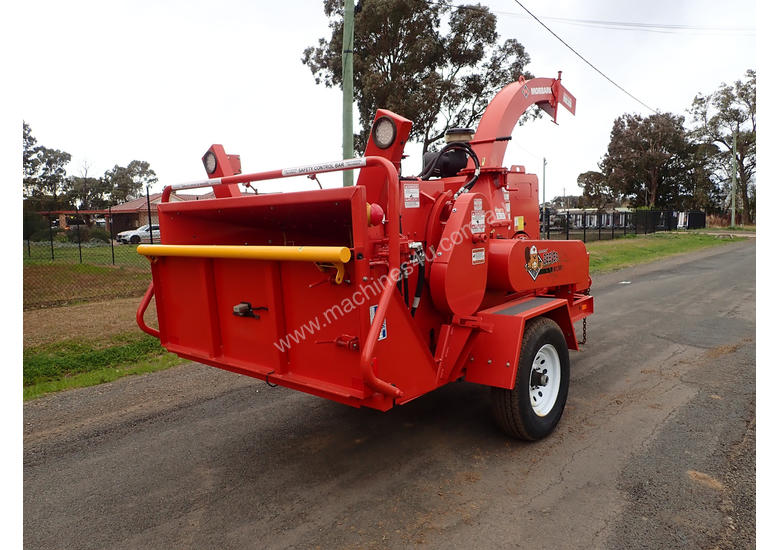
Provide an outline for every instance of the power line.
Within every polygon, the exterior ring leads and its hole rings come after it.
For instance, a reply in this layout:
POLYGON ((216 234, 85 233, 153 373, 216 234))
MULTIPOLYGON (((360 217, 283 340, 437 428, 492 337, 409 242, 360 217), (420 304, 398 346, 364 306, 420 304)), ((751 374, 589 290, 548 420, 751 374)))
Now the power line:
POLYGON ((659 113, 659 111, 651 107, 641 100, 629 92, 605 74, 589 61, 585 58, 571 46, 547 26, 518 0, 514 0, 518 5, 557 39, 582 60, 607 80, 630 97, 654 113, 659 113))
POLYGON ((545 17, 545 19, 561 22, 587 24, 597 26, 604 26, 608 28, 619 27, 624 27, 633 30, 641 30, 645 29, 652 30, 689 31, 736 32, 755 33, 755 29, 748 27, 711 27, 692 25, 666 24, 615 21, 552 17, 545 17))
MULTIPOLYGON (((755 28, 749 27, 710 27, 706 26, 654 23, 649 23, 618 21, 584 19, 547 16, 541 16, 546 20, 586 27, 645 32, 658 32, 672 34, 686 33, 715 35, 720 34, 742 34, 755 35, 755 28)), ((428 4, 445 5, 452 8, 484 12, 489 8, 453 4, 440 0, 428 0, 428 4)), ((493 13, 507 16, 527 18, 523 13, 489 10, 493 13)))
POLYGON ((524 151, 528 154, 534 157, 538 160, 542 160, 543 158, 542 156, 537 154, 533 152, 516 142, 513 145, 513 147, 518 147, 524 151))
MULTIPOLYGON (((644 32, 665 34, 669 35, 700 36, 704 36, 717 37, 721 36, 730 37, 755 37, 755 32, 748 29, 744 30, 738 29, 726 29, 704 28, 685 30, 676 30, 672 29, 668 30, 664 27, 633 27, 629 24, 619 25, 615 25, 592 23, 585 21, 559 20, 555 18, 546 18, 544 19, 553 20, 560 24, 569 25, 584 28, 591 28, 630 32, 644 32)), ((527 18, 520 14, 516 14, 519 17, 527 18)))
MULTIPOLYGON (((751 32, 751 28, 727 27, 706 27, 690 25, 659 24, 596 20, 553 17, 548 17, 547 19, 569 24, 616 30, 630 30, 654 32, 675 32, 704 31, 751 32)), ((565 41, 529 10, 518 0, 514 0, 524 11, 541 25, 557 39, 589 66, 621 91, 652 112, 659 113, 657 109, 652 108, 604 73, 589 61, 565 41)), ((429 4, 444 5, 453 8, 471 10, 482 12, 490 12, 489 8, 459 5, 452 4, 443 0, 427 0, 429 4)), ((497 14, 526 17, 522 14, 511 12, 496 12, 497 14)))

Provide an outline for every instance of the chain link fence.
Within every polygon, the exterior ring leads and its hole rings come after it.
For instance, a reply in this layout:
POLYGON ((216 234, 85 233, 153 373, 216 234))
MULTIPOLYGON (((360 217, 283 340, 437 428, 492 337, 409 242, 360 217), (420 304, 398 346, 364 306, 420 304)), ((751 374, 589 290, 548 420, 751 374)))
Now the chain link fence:
POLYGON ((110 208, 103 211, 91 211, 25 212, 23 252, 23 308, 27 310, 90 302, 142 296, 151 281, 151 273, 148 260, 136 252, 137 245, 143 242, 153 243, 159 240, 159 232, 155 231, 156 213, 152 211, 149 198, 143 198, 147 205, 138 212, 117 214, 110 208), (137 231, 138 227, 148 227, 150 231, 137 231), (130 226, 131 236, 124 232, 130 226))

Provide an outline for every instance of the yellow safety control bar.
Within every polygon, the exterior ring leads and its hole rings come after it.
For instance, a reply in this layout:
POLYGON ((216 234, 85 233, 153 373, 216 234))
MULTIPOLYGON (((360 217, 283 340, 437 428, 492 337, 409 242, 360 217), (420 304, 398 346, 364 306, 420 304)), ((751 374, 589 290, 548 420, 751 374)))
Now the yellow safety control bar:
POLYGON ((274 246, 208 245, 150 245, 142 244, 137 247, 137 253, 151 258, 169 256, 182 257, 236 259, 286 261, 309 261, 319 263, 331 263, 337 268, 336 283, 341 284, 344 274, 344 264, 350 260, 351 254, 349 248, 338 246, 274 246))

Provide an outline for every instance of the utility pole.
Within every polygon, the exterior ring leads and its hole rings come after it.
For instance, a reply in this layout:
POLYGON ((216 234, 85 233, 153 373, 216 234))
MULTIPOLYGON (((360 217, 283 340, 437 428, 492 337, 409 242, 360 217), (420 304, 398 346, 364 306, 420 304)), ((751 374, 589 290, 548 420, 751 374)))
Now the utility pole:
POLYGON ((549 217, 547 213, 546 200, 546 157, 543 157, 543 220, 543 224, 546 221, 548 229, 549 229, 549 217))
POLYGON ((731 200, 731 227, 735 227, 735 209, 736 203, 735 199, 736 195, 736 144, 737 140, 735 131, 733 138, 732 157, 732 177, 731 200))
POLYGON ((547 162, 546 161, 546 157, 543 157, 543 208, 546 208, 546 166, 547 162))
MULTIPOLYGON (((343 159, 349 159, 354 157, 353 108, 353 65, 354 31, 354 0, 345 0, 344 5, 343 45, 342 62, 343 113, 343 159)), ((353 170, 345 170, 343 174, 343 187, 353 186, 353 170)))

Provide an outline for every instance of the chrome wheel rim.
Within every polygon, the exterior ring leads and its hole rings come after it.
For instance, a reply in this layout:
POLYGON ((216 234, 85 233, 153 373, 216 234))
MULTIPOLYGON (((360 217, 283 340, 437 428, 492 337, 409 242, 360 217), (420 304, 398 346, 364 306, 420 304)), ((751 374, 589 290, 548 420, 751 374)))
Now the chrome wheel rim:
POLYGON ((532 409, 536 415, 542 417, 547 415, 553 408, 557 400, 561 379, 561 362, 557 351, 552 344, 544 344, 536 353, 529 378, 529 396, 532 409))

